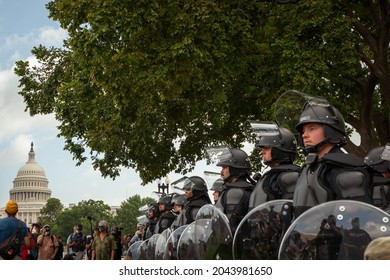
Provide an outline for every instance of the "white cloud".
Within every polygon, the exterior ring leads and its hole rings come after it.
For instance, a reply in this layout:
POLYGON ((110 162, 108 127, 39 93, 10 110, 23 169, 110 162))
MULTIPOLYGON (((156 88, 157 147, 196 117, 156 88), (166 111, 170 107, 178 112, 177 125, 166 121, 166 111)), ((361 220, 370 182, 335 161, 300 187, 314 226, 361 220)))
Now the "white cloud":
MULTIPOLYGON (((28 112, 25 112, 25 104, 22 97, 18 93, 19 90, 18 85, 19 84, 18 77, 13 72, 14 68, 4 71, 0 71, 0 119, 2 124, 2 128, 0 131, 0 142, 6 139, 12 138, 16 135, 18 135, 31 132, 38 129, 48 130, 53 134, 56 130, 57 123, 53 115, 44 115, 46 116, 39 115, 31 117, 28 112)), ((30 61, 34 61, 31 57, 30 61)))
POLYGON ((9 146, 2 150, 0 150, 0 156, 1 160, 0 162, 0 166, 5 165, 15 164, 19 164, 21 163, 23 159, 27 161, 27 151, 20 148, 25 146, 27 150, 27 148, 31 143, 31 135, 26 134, 22 134, 13 139, 9 144, 9 146))
POLYGON ((30 55, 33 47, 40 45, 48 47, 54 46, 55 47, 63 47, 63 42, 67 37, 67 32, 63 29, 59 27, 46 26, 42 27, 37 31, 30 32, 24 35, 14 34, 10 35, 3 40, 0 45, 0 59, 2 67, 0 68, 6 68, 14 64, 15 61, 24 59, 23 54, 29 53, 30 55))
POLYGON ((64 39, 68 36, 67 31, 61 28, 46 27, 44 27, 39 29, 39 40, 38 38, 39 44, 41 44, 47 46, 51 46, 62 47, 64 39))

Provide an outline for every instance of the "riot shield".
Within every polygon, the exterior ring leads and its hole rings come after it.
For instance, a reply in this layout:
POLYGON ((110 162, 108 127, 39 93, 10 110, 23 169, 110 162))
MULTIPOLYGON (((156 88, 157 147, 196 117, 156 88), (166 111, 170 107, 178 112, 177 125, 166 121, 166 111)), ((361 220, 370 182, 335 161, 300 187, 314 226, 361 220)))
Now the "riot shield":
POLYGON ((184 230, 186 229, 187 225, 183 225, 172 232, 168 238, 165 245, 165 250, 163 255, 163 259, 166 260, 177 260, 178 245, 180 237, 184 230))
POLYGON ((390 235, 390 218, 389 214, 374 206, 362 202, 349 200, 339 200, 323 203, 311 208, 298 217, 291 225, 283 238, 279 252, 279 259, 284 260, 338 260, 342 259, 347 260, 363 259, 364 251, 370 241, 379 237, 390 235))
POLYGON ((224 213, 213 205, 209 204, 201 207, 198 212, 195 221, 194 241, 199 259, 205 260, 222 259, 232 259, 231 249, 233 238, 230 228, 228 219, 224 213))
POLYGON ((147 240, 141 241, 142 242, 138 247, 137 251, 138 259, 141 260, 147 260, 147 251, 149 239, 145 239, 147 240))
POLYGON ((149 239, 149 243, 148 241, 146 253, 147 260, 154 260, 155 258, 155 252, 157 241, 160 236, 160 234, 153 234, 149 239))
POLYGON ((155 252, 155 259, 158 260, 163 260, 164 252, 165 254, 166 243, 168 239, 172 232, 173 231, 169 228, 167 228, 161 233, 156 243, 155 252))
MULTIPOLYGON (((179 239, 177 247, 177 259, 180 260, 198 260, 199 258, 196 248, 195 243, 195 222, 189 224, 183 231, 179 239)), ((198 228, 198 230, 202 230, 200 229, 198 228)))
POLYGON ((292 200, 282 200, 275 200, 264 203, 251 210, 243 219, 238 226, 233 241, 233 259, 238 260, 250 260, 254 259, 259 260, 278 260, 278 252, 284 232, 286 232, 290 224, 292 200))
POLYGON ((143 242, 144 241, 136 241, 130 246, 127 252, 127 256, 132 260, 138 260, 139 258, 139 254, 138 249, 143 242))

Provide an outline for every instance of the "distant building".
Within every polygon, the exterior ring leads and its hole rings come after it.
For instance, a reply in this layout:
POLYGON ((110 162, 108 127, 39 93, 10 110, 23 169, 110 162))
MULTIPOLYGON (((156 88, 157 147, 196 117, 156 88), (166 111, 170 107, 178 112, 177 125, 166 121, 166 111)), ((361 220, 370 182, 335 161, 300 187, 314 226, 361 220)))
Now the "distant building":
MULTIPOLYGON (((37 222, 40 215, 40 210, 47 204, 47 200, 51 198, 51 191, 48 185, 49 183, 44 170, 41 166, 38 165, 35 159, 35 153, 33 149, 33 143, 31 143, 31 148, 28 154, 28 161, 19 170, 13 182, 13 187, 10 191, 10 198, 18 202, 19 210, 16 217, 24 221, 29 227, 33 223, 37 222)), ((0 208, 0 218, 6 217, 5 207, 0 208)))

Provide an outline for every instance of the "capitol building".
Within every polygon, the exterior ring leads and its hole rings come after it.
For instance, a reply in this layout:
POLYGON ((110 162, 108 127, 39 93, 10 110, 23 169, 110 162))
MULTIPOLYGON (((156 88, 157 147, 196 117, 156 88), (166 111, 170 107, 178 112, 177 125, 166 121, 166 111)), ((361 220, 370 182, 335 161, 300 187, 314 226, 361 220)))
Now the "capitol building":
MULTIPOLYGON (((14 200, 18 203, 19 209, 16 217, 25 222, 27 226, 31 226, 31 224, 37 222, 40 215, 40 211, 46 204, 47 200, 51 198, 51 191, 49 188, 49 183, 44 170, 41 166, 38 165, 35 159, 35 153, 33 147, 33 143, 31 143, 31 148, 28 154, 28 161, 19 170, 13 182, 13 186, 9 193, 9 198, 14 200)), ((5 212, 5 206, 0 209, 0 218, 3 218, 7 216, 5 212)))

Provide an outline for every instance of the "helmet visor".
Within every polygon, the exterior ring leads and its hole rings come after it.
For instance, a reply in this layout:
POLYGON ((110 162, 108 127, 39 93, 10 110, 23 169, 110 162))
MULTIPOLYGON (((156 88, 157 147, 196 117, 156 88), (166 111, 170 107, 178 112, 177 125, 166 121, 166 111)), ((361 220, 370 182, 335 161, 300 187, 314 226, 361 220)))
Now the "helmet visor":
POLYGON ((252 135, 256 142, 256 146, 258 147, 262 147, 266 146, 271 147, 276 146, 280 146, 281 142, 281 137, 278 125, 276 123, 270 122, 262 122, 250 120, 249 119, 248 123, 251 128, 252 132, 252 135))
POLYGON ((194 189, 195 185, 196 184, 189 179, 186 179, 183 186, 183 190, 186 191, 190 191, 194 189))
POLYGON ((206 148, 206 152, 205 156, 207 161, 207 164, 216 164, 220 167, 219 163, 223 161, 229 160, 233 157, 232 156, 228 147, 226 146, 212 146, 214 147, 210 147, 206 148))
POLYGON ((292 131, 295 131, 296 125, 303 120, 300 119, 302 113, 306 108, 316 106, 327 107, 331 107, 329 102, 325 99, 321 97, 316 97, 305 94, 298 91, 293 90, 289 90, 281 95, 276 102, 275 111, 274 113, 277 124, 281 127, 285 127, 292 131))

